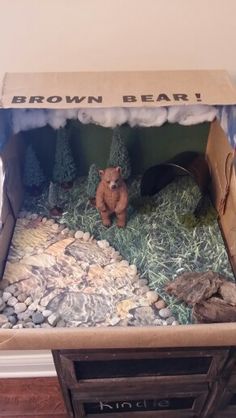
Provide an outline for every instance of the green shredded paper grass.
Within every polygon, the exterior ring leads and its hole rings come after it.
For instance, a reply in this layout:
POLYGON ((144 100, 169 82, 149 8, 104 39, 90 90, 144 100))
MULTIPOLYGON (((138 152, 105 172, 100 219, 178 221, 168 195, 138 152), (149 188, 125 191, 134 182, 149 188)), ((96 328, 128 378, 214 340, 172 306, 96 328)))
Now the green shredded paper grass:
MULTIPOLYGON (((177 317, 180 323, 185 324, 191 322, 191 310, 174 298, 166 294, 164 287, 167 282, 183 272, 212 270, 233 279, 233 275, 217 220, 217 216, 214 209, 210 203, 204 216, 197 219, 194 215, 194 210, 201 196, 198 187, 190 177, 179 177, 153 197, 140 197, 140 179, 136 178, 129 182, 129 197, 128 220, 126 228, 120 229, 116 227, 115 218, 111 227, 107 229, 102 224, 97 209, 90 204, 86 193, 87 178, 79 178, 70 191, 60 190, 60 204, 65 211, 59 222, 65 224, 69 229, 88 231, 97 239, 106 239, 129 262, 136 265, 142 278, 148 279, 150 288, 156 290, 177 317)), ((26 197, 24 209, 32 211, 48 217, 48 210, 47 199, 48 191, 46 191, 38 198, 26 197)))

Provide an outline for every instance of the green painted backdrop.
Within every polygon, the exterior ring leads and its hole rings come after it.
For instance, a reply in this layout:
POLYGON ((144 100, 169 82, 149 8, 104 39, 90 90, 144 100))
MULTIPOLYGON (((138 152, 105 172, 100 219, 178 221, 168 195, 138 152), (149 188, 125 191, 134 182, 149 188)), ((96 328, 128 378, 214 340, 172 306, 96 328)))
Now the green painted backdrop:
MULTIPOLYGON (((169 124, 168 123, 158 128, 131 128, 125 125, 121 127, 121 132, 125 139, 131 159, 133 174, 141 174, 148 168, 158 163, 166 160, 181 152, 190 150, 204 152, 206 145, 208 135, 209 127, 208 123, 187 127, 176 124, 169 124)), ((107 163, 112 135, 112 129, 100 127, 95 125, 83 125, 76 121, 70 121, 67 126, 75 160, 78 168, 79 175, 87 175, 90 164, 96 163, 99 168, 105 168, 107 163)), ((32 142, 46 175, 50 178, 53 166, 55 147, 56 131, 48 126, 46 127, 25 132, 23 136, 26 141, 32 142)))

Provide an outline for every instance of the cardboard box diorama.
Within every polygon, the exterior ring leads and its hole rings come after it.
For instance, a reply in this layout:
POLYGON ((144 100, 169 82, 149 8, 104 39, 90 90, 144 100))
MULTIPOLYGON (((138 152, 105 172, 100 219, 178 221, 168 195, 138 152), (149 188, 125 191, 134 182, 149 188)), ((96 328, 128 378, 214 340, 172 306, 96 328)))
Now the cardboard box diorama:
POLYGON ((234 146, 234 106, 236 102, 236 90, 225 71, 175 71, 171 72, 146 72, 7 74, 3 80, 0 116, 1 121, 0 154, 0 267, 1 273, 0 292, 0 347, 5 348, 78 348, 90 347, 235 345, 236 297, 235 273, 236 269, 236 180, 234 146))

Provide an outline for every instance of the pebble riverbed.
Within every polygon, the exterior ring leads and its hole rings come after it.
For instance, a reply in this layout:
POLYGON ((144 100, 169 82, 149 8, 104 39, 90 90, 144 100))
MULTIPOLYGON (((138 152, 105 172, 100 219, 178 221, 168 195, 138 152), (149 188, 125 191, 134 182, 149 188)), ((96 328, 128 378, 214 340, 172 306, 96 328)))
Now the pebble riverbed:
POLYGON ((156 292, 148 288, 148 280, 140 278, 136 265, 131 265, 113 248, 104 240, 97 241, 88 232, 78 231, 72 231, 51 219, 44 218, 28 212, 22 212, 17 221, 3 278, 0 284, 0 328, 6 329, 33 328, 111 326, 142 326, 179 325, 177 321, 170 310, 156 292))

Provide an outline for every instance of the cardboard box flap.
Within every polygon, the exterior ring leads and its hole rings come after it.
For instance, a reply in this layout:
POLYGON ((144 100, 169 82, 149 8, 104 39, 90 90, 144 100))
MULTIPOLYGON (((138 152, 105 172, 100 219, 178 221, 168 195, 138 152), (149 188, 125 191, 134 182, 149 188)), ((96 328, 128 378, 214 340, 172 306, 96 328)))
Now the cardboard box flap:
POLYGON ((236 344, 236 323, 223 323, 221 324, 201 324, 177 326, 135 327, 80 328, 61 328, 47 329, 43 328, 39 329, 2 329, 0 335, 0 350, 33 349, 90 349, 95 349, 112 348, 117 349, 132 348, 189 347, 201 347, 232 346, 236 344))
POLYGON ((82 108, 95 107, 138 107, 142 106, 153 107, 195 104, 222 105, 231 105, 236 104, 236 88, 232 83, 226 71, 220 70, 180 70, 178 71, 154 71, 98 72, 46 73, 7 73, 3 81, 1 103, 2 108, 82 108))

